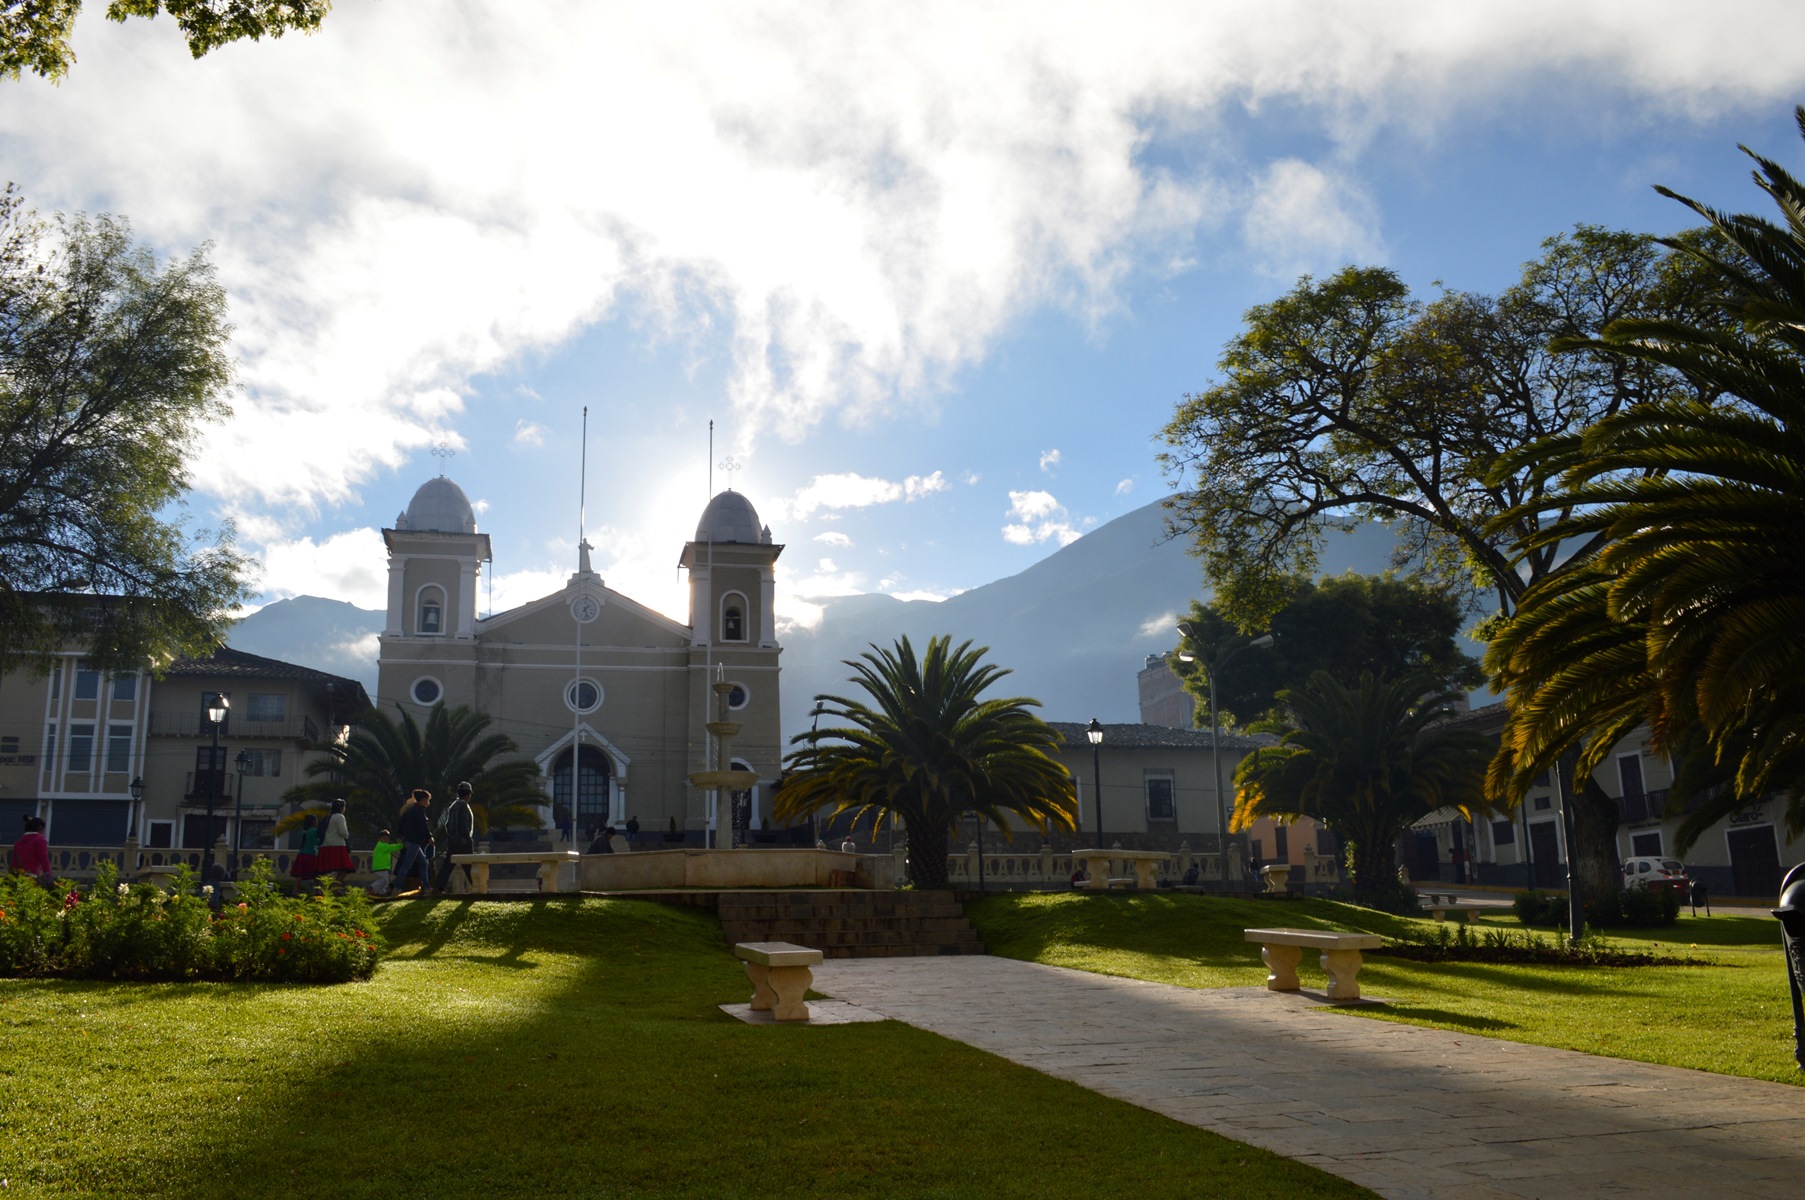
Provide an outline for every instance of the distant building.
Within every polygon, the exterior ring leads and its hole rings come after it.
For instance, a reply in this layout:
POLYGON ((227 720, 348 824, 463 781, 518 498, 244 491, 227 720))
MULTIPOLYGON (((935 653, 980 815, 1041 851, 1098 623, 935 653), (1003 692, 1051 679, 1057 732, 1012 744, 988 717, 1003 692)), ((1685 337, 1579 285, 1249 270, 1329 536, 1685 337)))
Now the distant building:
POLYGON ((61 655, 46 676, 15 669, 0 680, 0 841, 11 843, 25 815, 43 816, 53 846, 117 847, 133 835, 147 848, 202 848, 222 837, 250 848, 268 846, 282 793, 299 781, 316 743, 336 737, 370 701, 357 681, 223 647, 208 658, 176 660, 158 681, 145 670, 109 674, 88 667, 77 652, 61 655), (207 696, 224 693, 231 704, 214 752, 213 728, 204 715, 207 696), (207 826, 206 800, 215 799, 214 824, 207 826), (242 829, 232 823, 242 793, 242 829))
POLYGON ((1184 689, 1182 679, 1172 670, 1168 657, 1164 655, 1147 655, 1137 678, 1141 723, 1177 729, 1195 729, 1196 698, 1184 689))

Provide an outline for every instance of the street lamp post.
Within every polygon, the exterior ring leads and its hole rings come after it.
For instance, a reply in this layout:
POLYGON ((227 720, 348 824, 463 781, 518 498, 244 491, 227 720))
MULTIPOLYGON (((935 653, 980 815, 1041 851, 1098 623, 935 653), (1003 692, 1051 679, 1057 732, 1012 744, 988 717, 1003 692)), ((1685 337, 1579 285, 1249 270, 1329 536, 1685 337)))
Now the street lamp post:
POLYGON ((1097 719, 1093 718, 1087 728, 1087 737, 1093 749, 1093 789, 1095 793, 1094 802, 1096 822, 1097 848, 1101 850, 1104 846, 1102 814, 1102 797, 1100 781, 1100 749, 1104 736, 1104 728, 1097 719))
POLYGON ((241 749, 235 759, 238 781, 234 812, 233 835, 233 853, 230 866, 235 873, 239 870, 242 853, 242 805, 245 776, 248 772, 250 763, 248 752, 241 749))
POLYGON ((210 756, 206 814, 206 844, 204 848, 202 866, 202 877, 205 881, 212 862, 215 805, 223 779, 223 773, 219 742, 221 727, 229 715, 230 703, 226 693, 208 693, 205 702, 205 714, 212 727, 212 747, 210 756))
MULTIPOLYGON (((1238 654, 1247 649, 1267 649, 1274 644, 1273 634, 1264 634, 1222 655, 1218 644, 1217 654, 1206 660, 1209 688, 1212 760, 1218 816, 1219 860, 1222 880, 1225 888, 1228 882, 1227 837, 1227 817, 1220 757, 1220 726, 1217 687, 1218 675, 1238 654)), ((1191 622, 1180 622, 1176 628, 1187 642, 1195 641, 1197 630, 1191 622)), ((1181 661, 1194 661, 1194 656, 1181 647, 1179 657, 1181 661)))
POLYGON ((128 836, 135 838, 139 827, 139 819, 142 813, 141 805, 146 787, 141 775, 133 778, 127 789, 132 798, 132 809, 128 826, 128 836))

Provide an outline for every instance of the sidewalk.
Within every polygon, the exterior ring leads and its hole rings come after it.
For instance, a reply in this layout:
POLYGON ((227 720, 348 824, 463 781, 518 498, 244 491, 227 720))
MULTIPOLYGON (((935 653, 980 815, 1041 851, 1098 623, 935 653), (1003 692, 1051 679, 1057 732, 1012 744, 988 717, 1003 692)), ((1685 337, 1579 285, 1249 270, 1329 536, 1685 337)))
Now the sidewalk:
POLYGON ((830 960, 815 970, 816 990, 1194 1125, 1304 1161, 1400 1200, 1594 1196, 1791 1197, 1805 1184, 1805 1089, 1335 1014, 1308 997, 1247 989, 1193 990, 985 956, 963 957, 830 960))

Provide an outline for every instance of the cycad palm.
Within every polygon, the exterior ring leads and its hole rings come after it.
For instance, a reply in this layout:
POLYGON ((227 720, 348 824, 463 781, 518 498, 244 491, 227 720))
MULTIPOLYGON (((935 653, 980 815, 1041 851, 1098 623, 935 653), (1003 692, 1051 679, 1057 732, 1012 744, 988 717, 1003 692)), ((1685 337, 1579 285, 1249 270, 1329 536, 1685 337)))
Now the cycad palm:
MULTIPOLYGON (((327 756, 311 762, 305 772, 314 779, 289 790, 283 800, 308 806, 341 797, 347 800, 347 820, 355 832, 368 837, 393 824, 403 797, 413 788, 423 787, 432 792, 442 812, 457 782, 469 780, 475 793, 472 806, 479 831, 498 825, 537 823, 539 817, 533 806, 546 803, 536 764, 521 758, 495 759, 518 752, 518 745, 506 734, 487 732, 492 718, 465 706, 448 709, 441 701, 430 710, 423 728, 408 711, 398 709, 398 718, 373 708, 356 720, 345 742, 322 745, 327 756)), ((300 814, 283 822, 294 824, 300 814)))
POLYGON ((1413 822, 1445 805, 1458 806, 1470 812, 1482 804, 1484 771, 1492 742, 1472 730, 1434 727, 1447 718, 1457 693, 1441 692, 1432 676, 1411 673, 1392 682, 1365 672, 1351 690, 1325 672, 1316 672, 1302 689, 1282 691, 1278 699, 1291 712, 1280 747, 1244 757, 1236 773, 1237 796, 1234 827, 1243 830, 1259 817, 1312 817, 1354 844, 1354 887, 1361 902, 1386 907, 1397 891, 1395 842, 1413 822))
POLYGON ((964 643, 954 649, 947 637, 932 638, 920 660, 906 636, 892 650, 875 647, 847 663, 866 700, 818 695, 824 717, 843 722, 798 734, 774 811, 780 818, 797 819, 824 808, 874 822, 887 813, 906 822, 911 879, 920 886, 945 886, 949 833, 964 813, 975 813, 1000 824, 1011 814, 1044 828, 1075 829, 1075 800, 1069 772, 1049 752, 1061 742, 1058 733, 1028 710, 1039 703, 1028 698, 982 699, 981 694, 1009 671, 980 661, 987 650, 964 643))
MULTIPOLYGON (((1680 370, 1713 402, 1654 402, 1600 422, 1580 436, 1532 450, 1563 482, 1547 503, 1570 511, 1524 547, 1544 548, 1566 539, 1602 534, 1610 540, 1585 567, 1586 582, 1552 579, 1525 595, 1516 624, 1487 659, 1511 694, 1511 732, 1493 774, 1494 782, 1535 772, 1565 747, 1583 746, 1582 773, 1603 760, 1616 736, 1646 718, 1660 747, 1700 746, 1716 770, 1684 772, 1681 783, 1716 776, 1728 783, 1718 804, 1687 822, 1693 836, 1714 818, 1777 786, 1791 793, 1793 831, 1805 824, 1805 557, 1797 549, 1805 520, 1805 186, 1775 163, 1754 155, 1758 182, 1785 214, 1783 226, 1749 215, 1727 215, 1675 195, 1710 221, 1722 241, 1674 243, 1707 261, 1722 280, 1724 323, 1703 328, 1670 322, 1625 321, 1609 326, 1599 347, 1680 370), (1579 656, 1534 628, 1561 624, 1550 612, 1584 606, 1592 629, 1616 628, 1608 654, 1579 656), (1588 710, 1616 714, 1588 731, 1588 710)), ((1805 134, 1805 106, 1796 117, 1805 134)))

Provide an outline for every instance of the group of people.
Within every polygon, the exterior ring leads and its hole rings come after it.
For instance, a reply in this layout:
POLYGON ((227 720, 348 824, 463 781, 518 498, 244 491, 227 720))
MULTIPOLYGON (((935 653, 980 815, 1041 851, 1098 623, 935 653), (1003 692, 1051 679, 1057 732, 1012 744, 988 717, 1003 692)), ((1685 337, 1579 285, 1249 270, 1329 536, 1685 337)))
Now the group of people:
POLYGON ((417 875, 419 894, 443 893, 448 889, 456 855, 474 853, 475 814, 471 804, 473 790, 470 783, 461 781, 437 829, 445 835, 446 847, 441 856, 431 815, 432 794, 426 788, 415 788, 403 802, 394 830, 382 829, 372 853, 372 868, 375 878, 369 893, 379 896, 399 895, 414 889, 407 881, 417 875), (435 875, 432 866, 435 861, 439 864, 435 875))

